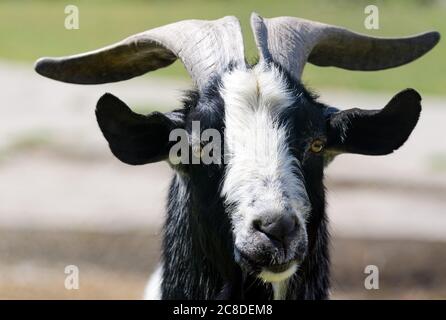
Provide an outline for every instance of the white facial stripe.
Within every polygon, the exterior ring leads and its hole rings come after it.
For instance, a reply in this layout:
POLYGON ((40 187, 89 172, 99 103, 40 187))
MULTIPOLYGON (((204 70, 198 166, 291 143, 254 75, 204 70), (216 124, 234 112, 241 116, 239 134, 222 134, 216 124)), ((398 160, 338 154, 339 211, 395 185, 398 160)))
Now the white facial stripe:
MULTIPOLYGON (((292 173, 298 165, 297 161, 289 152, 287 142, 287 128, 277 122, 280 112, 291 105, 295 100, 291 92, 287 89, 285 80, 277 68, 266 69, 261 65, 257 65, 254 69, 246 71, 236 70, 224 76, 222 80, 222 96, 225 102, 225 135, 227 171, 222 191, 228 202, 238 202, 242 206, 249 202, 254 189, 256 196, 276 206, 277 210, 284 210, 283 196, 285 191, 295 194, 305 189, 301 180, 296 178, 292 173)), ((302 204, 297 196, 288 200, 288 204, 302 212, 302 204)))

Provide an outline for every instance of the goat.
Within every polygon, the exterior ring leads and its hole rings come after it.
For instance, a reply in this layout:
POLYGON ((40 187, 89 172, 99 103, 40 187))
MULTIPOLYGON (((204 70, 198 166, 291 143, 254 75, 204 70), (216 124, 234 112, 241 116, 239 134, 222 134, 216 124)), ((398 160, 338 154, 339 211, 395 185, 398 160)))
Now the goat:
POLYGON ((343 28, 293 17, 263 18, 253 12, 251 24, 259 52, 259 61, 252 66, 245 61, 241 28, 238 20, 231 16, 212 21, 185 20, 140 33, 115 44, 92 52, 60 58, 41 58, 34 67, 39 74, 60 81, 82 84, 96 84, 125 80, 170 65, 179 57, 192 79, 196 88, 187 94, 183 107, 167 113, 136 114, 123 102, 111 94, 104 94, 97 103, 96 112, 98 124, 114 155, 124 163, 138 165, 167 160, 175 171, 169 190, 163 242, 162 264, 148 287, 156 291, 155 297, 166 299, 327 299, 329 295, 329 262, 327 220, 325 209, 324 168, 334 157, 342 153, 373 155, 387 155, 404 144, 417 123, 421 109, 421 97, 414 89, 407 89, 396 94, 382 110, 339 109, 319 102, 300 82, 306 61, 319 66, 331 66, 351 70, 378 70, 400 66, 418 58, 433 48, 441 38, 436 31, 405 38, 378 38, 355 33, 343 28), (175 162, 168 156, 173 144, 169 134, 178 127, 187 133, 190 148, 194 155, 192 121, 200 121, 200 131, 213 128, 224 137, 224 161, 208 164, 188 164, 175 162))

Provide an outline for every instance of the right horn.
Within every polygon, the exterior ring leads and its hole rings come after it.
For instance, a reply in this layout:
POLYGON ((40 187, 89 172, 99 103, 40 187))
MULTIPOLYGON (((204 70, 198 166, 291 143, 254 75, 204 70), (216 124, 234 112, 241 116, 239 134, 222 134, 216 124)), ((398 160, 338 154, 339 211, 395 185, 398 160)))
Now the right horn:
POLYGON ((279 64, 296 80, 300 80, 306 61, 319 66, 333 66, 345 69, 367 71, 380 70, 399 66, 410 62, 429 52, 439 41, 441 35, 437 32, 428 32, 414 36, 399 38, 383 38, 373 37, 353 32, 344 28, 293 17, 281 17, 266 19, 261 17, 254 12, 251 17, 251 24, 257 45, 259 49, 261 58, 266 62, 273 61, 279 64))

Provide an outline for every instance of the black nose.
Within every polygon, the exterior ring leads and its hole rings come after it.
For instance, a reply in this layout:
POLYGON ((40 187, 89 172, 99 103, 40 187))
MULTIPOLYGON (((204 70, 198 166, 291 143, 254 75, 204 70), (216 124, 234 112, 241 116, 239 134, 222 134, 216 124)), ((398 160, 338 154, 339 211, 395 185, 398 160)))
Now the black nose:
POLYGON ((296 216, 287 214, 279 216, 273 219, 265 220, 254 220, 254 228, 268 236, 273 242, 278 242, 284 246, 287 246, 289 243, 297 234, 299 224, 296 216))

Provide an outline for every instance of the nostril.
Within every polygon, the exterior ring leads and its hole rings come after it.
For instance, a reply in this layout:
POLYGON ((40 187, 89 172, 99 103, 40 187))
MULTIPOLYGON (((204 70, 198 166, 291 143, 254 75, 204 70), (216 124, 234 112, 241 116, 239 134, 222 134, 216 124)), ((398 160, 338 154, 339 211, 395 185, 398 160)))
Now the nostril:
POLYGON ((254 229, 267 235, 270 239, 275 240, 281 242, 286 242, 286 239, 294 236, 297 232, 299 225, 297 217, 292 215, 285 215, 277 218, 272 221, 263 221, 259 219, 252 222, 254 229))
POLYGON ((257 219, 258 220, 254 220, 253 223, 253 228, 258 231, 262 232, 262 224, 261 220, 257 219))
POLYGON ((289 232, 290 234, 297 233, 299 226, 299 224, 298 220, 296 216, 292 216, 292 222, 290 224, 291 227, 289 232))
POLYGON ((282 218, 283 230, 284 236, 292 236, 297 233, 298 227, 299 225, 297 217, 293 215, 288 215, 282 218))

